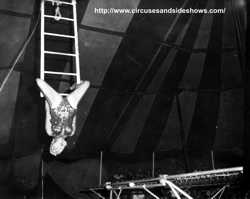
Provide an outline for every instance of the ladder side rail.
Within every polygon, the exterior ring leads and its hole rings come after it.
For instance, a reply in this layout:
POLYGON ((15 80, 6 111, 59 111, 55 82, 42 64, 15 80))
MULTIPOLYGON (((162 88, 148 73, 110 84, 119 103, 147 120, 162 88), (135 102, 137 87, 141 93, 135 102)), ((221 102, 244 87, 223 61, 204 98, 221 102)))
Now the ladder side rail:
POLYGON ((44 50, 45 46, 44 33, 45 26, 44 11, 45 11, 44 4, 44 0, 42 0, 41 3, 41 22, 40 39, 40 45, 41 49, 40 54, 40 79, 44 80, 44 75, 45 65, 45 61, 44 50))
MULTIPOLYGON (((39 9, 41 9, 40 13, 41 11, 41 15, 40 32, 40 49, 41 47, 40 56, 40 79, 45 80, 44 74, 45 66, 45 60, 44 49, 45 44, 44 37, 45 21, 44 14, 45 16, 45 10, 44 6, 45 6, 44 0, 41 0, 41 8, 39 9)), ((40 91, 40 97, 44 97, 42 93, 40 91)))
POLYGON ((76 4, 76 0, 72 0, 73 8, 73 14, 74 24, 74 28, 75 44, 75 60, 76 72, 77 76, 76 79, 76 83, 79 84, 81 80, 80 73, 80 67, 79 54, 78 33, 77 16, 76 4))

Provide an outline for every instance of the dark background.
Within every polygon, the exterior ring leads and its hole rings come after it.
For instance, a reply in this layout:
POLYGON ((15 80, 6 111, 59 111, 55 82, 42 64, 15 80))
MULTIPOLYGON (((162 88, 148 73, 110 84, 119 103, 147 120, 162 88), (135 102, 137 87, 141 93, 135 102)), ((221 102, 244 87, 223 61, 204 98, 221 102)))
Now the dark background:
MULTIPOLYGON (((245 58, 246 5, 241 5, 242 0, 169 0, 136 0, 122 1, 82 0, 77 3, 78 12, 81 78, 91 82, 91 87, 79 105, 76 135, 69 139, 67 149, 56 158, 50 156, 47 149, 50 139, 46 134, 44 128, 44 105, 34 79, 39 77, 40 61, 40 32, 39 27, 16 67, 4 89, 0 94, 0 173, 3 193, 7 194, 9 189, 24 192, 38 191, 41 183, 41 159, 43 159, 45 174, 68 193, 75 194, 83 187, 98 185, 98 173, 100 150, 104 153, 104 175, 108 179, 116 173, 129 173, 133 176, 139 174, 150 178, 152 154, 155 151, 156 163, 156 174, 163 173, 170 174, 212 169, 211 151, 214 155, 215 168, 222 168, 246 165, 246 174, 248 174, 249 162, 248 146, 250 141, 248 134, 249 108, 248 69, 245 58), (195 14, 167 14, 99 15, 94 13, 94 8, 179 8, 183 6, 187 8, 226 8, 226 14, 195 14)), ((24 0, 1 0, 0 6, 0 80, 2 81, 24 42, 38 20, 40 1, 24 0)), ((48 57, 46 63, 55 70, 72 71, 72 60, 58 57, 48 57)), ((72 42, 53 39, 47 39, 46 49, 62 50, 71 50, 72 42)), ((66 90, 74 81, 60 76, 57 80, 50 77, 46 80, 55 88, 60 91, 66 90)), ((73 30, 62 22, 58 24, 54 20, 48 22, 45 30, 70 34, 73 30)), ((70 14, 66 7, 62 14, 70 14)), ((6 194, 6 198, 14 198, 6 194)), ((53 13, 53 9, 48 11, 53 13)))

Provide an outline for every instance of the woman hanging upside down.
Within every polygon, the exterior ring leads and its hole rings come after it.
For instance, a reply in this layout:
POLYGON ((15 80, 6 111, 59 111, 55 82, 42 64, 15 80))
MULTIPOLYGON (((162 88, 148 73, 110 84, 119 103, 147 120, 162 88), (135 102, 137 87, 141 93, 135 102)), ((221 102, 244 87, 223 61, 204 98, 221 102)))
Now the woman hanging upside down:
POLYGON ((50 147, 50 153, 55 156, 61 153, 67 145, 66 138, 74 135, 76 128, 76 117, 77 107, 82 97, 83 97, 90 85, 89 81, 85 81, 80 83, 79 85, 75 86, 75 90, 65 97, 62 96, 44 81, 40 79, 36 79, 37 84, 41 91, 45 97, 46 118, 45 125, 46 131, 48 135, 53 137, 50 147))

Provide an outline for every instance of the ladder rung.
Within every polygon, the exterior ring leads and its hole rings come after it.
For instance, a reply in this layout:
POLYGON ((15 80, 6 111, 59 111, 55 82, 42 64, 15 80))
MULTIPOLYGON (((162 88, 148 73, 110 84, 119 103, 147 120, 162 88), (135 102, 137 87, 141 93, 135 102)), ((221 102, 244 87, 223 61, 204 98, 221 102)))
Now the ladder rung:
MULTIPOLYGON (((69 18, 61 17, 60 20, 73 21, 75 20, 71 18, 69 18)), ((45 15, 43 16, 47 18, 51 18, 55 19, 55 16, 51 15, 45 15)))
POLYGON ((70 56, 74 57, 77 55, 75 54, 70 53, 66 53, 51 51, 44 51, 44 53, 49 54, 57 55, 70 56))
POLYGON ((64 93, 58 93, 62 96, 68 96, 70 94, 64 93))
POLYGON ((52 74, 59 75, 72 76, 77 76, 77 74, 76 73, 72 73, 60 72, 48 71, 44 71, 45 74, 52 74))
MULTIPOLYGON (((58 1, 60 2, 60 4, 73 5, 73 3, 66 2, 62 1, 58 1)), ((51 2, 55 2, 52 0, 46 0, 44 1, 51 2)))
POLYGON ((75 36, 67 35, 54 33, 44 32, 45 36, 46 35, 58 37, 71 38, 75 38, 75 36))

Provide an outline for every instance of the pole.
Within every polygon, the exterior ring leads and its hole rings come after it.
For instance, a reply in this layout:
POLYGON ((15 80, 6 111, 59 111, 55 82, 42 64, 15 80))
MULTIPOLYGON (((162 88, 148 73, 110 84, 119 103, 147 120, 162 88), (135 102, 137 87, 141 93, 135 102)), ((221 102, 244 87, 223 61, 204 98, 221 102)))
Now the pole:
POLYGON ((214 157, 214 153, 212 149, 211 151, 211 159, 212 167, 213 171, 215 168, 214 157))
POLYGON ((44 168, 43 161, 44 160, 41 160, 41 199, 44 199, 44 169, 43 166, 44 168))
POLYGON ((155 152, 153 152, 152 155, 152 177, 156 176, 155 175, 155 152))
POLYGON ((100 162, 99 175, 99 186, 103 185, 102 184, 102 171, 103 157, 103 151, 101 151, 100 154, 100 162))

